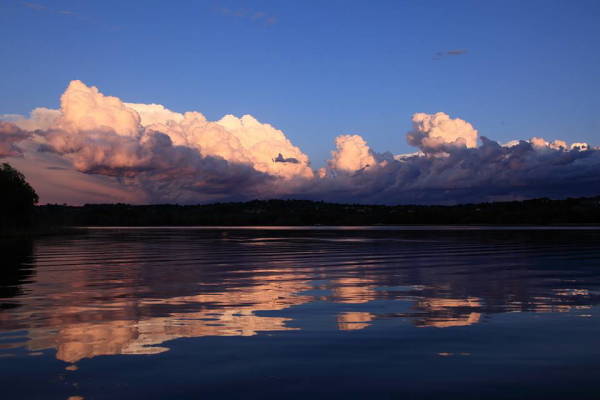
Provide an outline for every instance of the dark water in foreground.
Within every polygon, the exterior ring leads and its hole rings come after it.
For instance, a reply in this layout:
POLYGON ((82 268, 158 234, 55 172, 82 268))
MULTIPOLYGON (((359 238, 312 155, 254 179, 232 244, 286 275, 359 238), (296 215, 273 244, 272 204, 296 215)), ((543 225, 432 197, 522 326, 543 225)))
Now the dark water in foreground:
POLYGON ((389 230, 143 229, 93 229, 82 235, 47 237, 31 241, 1 242, 0 297, 0 396, 4 399, 133 399, 280 398, 519 399, 588 399, 600 398, 600 230, 389 230))

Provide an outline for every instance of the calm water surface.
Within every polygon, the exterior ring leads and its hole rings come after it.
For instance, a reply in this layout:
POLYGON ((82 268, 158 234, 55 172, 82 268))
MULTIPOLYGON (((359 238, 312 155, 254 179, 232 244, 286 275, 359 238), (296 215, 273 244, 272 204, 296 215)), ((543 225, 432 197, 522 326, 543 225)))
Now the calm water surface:
POLYGON ((3 399, 116 399, 289 398, 324 397, 328 398, 477 399, 593 399, 600 398, 600 230, 488 229, 447 229, 441 227, 424 229, 213 229, 169 228, 89 229, 79 235, 46 237, 30 241, 1 241, 2 265, 0 272, 0 380, 3 399))

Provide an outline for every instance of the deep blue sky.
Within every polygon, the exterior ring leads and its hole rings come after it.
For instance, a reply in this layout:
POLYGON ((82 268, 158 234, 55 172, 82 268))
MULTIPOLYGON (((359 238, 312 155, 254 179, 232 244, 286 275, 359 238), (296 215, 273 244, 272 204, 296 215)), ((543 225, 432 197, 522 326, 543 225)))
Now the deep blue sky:
POLYGON ((536 136, 600 145, 600 1, 175 1, 38 1, 27 3, 11 0, 0 0, 0 113, 26 113, 36 106, 57 107, 60 94, 71 79, 78 79, 129 102, 159 103, 177 111, 197 110, 214 120, 228 113, 239 115, 248 113, 283 130, 319 167, 329 155, 335 136, 344 133, 360 133, 376 151, 406 152, 415 150, 405 143, 412 113, 443 111, 471 122, 482 134, 499 141, 536 136), (434 61, 435 53, 466 49, 466 54, 444 56, 434 61))

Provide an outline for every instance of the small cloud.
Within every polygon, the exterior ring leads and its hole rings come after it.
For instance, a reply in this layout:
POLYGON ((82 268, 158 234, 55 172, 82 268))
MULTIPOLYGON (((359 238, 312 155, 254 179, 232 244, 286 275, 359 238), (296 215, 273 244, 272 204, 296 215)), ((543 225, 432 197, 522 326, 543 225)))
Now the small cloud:
POLYGON ((222 16, 233 17, 250 20, 254 22, 262 23, 266 25, 271 25, 276 24, 278 20, 275 16, 269 15, 265 12, 256 10, 242 9, 219 8, 214 11, 222 16))
POLYGON ((43 11, 47 10, 47 7, 43 5, 38 3, 26 2, 22 2, 22 4, 26 7, 36 11, 43 11))
POLYGON ((280 152, 277 157, 273 159, 273 162, 278 163, 289 163, 298 164, 301 162, 296 158, 293 157, 285 158, 280 152))
POLYGON ((466 49, 458 49, 456 50, 450 50, 445 53, 448 55, 460 55, 468 53, 466 49))
POLYGON ((260 20, 262 18, 266 17, 266 14, 263 12, 255 12, 251 17, 251 19, 256 20, 260 20))
POLYGON ((24 1, 20 3, 26 7, 35 11, 42 12, 48 12, 52 14, 59 14, 63 15, 74 16, 77 14, 72 11, 68 10, 58 10, 50 8, 42 4, 30 2, 24 2, 24 1))
POLYGON ((243 18, 247 16, 246 11, 242 9, 236 9, 238 10, 234 10, 231 15, 238 17, 239 17, 243 18))
POLYGON ((466 54, 469 51, 466 49, 454 49, 452 50, 436 52, 433 57, 432 59, 435 60, 439 60, 447 56, 457 56, 466 54))
POLYGON ((109 25, 94 17, 87 16, 71 10, 65 9, 59 9, 50 7, 42 4, 30 2, 22 1, 19 3, 24 6, 37 12, 43 12, 44 14, 49 16, 54 15, 60 15, 66 17, 72 18, 81 22, 91 25, 95 25, 109 31, 117 31, 123 28, 119 26, 113 26, 109 25))

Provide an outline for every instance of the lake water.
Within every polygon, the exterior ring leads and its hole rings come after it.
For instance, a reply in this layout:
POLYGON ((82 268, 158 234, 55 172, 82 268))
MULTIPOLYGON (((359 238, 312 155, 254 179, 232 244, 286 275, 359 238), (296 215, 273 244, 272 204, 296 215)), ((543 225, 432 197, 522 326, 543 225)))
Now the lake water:
POLYGON ((77 235, 45 237, 29 241, 1 241, 2 265, 0 272, 0 378, 2 399, 262 399, 266 398, 531 399, 599 399, 600 395, 600 229, 569 229, 387 228, 364 229, 264 228, 130 228, 88 229, 77 235))

